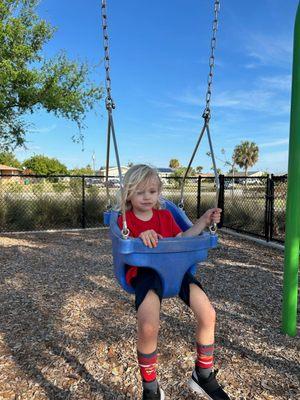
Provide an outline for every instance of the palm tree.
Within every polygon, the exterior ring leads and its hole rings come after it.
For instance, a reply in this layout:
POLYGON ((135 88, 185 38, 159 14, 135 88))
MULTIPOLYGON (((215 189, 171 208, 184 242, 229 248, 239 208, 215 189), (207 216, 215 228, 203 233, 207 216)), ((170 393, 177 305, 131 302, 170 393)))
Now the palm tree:
POLYGON ((259 149, 255 142, 244 141, 235 147, 233 155, 233 159, 234 163, 245 170, 245 175, 247 176, 248 169, 254 165, 258 160, 259 153, 259 149))
POLYGON ((201 174, 201 173, 203 169, 203 167, 201 166, 196 166, 195 170, 197 174, 201 174))
POLYGON ((176 170, 178 167, 179 169, 180 164, 178 159, 171 159, 169 163, 169 167, 176 170))

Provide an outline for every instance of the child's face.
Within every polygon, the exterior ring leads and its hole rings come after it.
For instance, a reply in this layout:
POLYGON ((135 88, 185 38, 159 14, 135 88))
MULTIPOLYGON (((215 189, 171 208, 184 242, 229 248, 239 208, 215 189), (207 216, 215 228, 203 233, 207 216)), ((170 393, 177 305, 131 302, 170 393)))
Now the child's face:
POLYGON ((142 212, 150 211, 157 203, 160 195, 159 190, 159 184, 156 178, 151 178, 148 182, 138 185, 135 192, 132 195, 130 200, 132 205, 133 210, 136 210, 142 212))

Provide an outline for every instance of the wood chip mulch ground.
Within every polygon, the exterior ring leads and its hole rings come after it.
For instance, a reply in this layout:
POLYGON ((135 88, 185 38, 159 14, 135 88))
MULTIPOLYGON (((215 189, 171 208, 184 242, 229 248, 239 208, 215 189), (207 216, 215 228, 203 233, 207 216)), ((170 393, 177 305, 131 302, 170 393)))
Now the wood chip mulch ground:
MULTIPOLYGON (((0 236, 0 295, 1 299, 0 320, 0 399, 28 400, 61 399, 105 400, 130 399, 136 400, 141 398, 141 384, 136 358, 136 324, 133 297, 127 294, 117 285, 112 272, 111 246, 107 230, 96 231, 5 235, 0 236)), ((216 353, 216 366, 219 370, 219 378, 233 400, 293 400, 300 399, 299 337, 293 338, 283 335, 280 331, 283 252, 222 233, 220 237, 220 247, 212 252, 208 261, 199 268, 198 274, 217 312, 216 353)), ((192 312, 177 298, 164 300, 161 312, 161 323, 159 347, 159 380, 166 393, 166 399, 202 399, 186 387, 193 367, 195 354, 194 345, 195 324, 192 312)))

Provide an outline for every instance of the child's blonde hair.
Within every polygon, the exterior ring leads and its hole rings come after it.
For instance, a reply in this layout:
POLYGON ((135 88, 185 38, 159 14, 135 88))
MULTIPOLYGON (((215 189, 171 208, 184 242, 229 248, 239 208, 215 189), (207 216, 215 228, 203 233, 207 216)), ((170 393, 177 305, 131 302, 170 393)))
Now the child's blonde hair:
MULTIPOLYGON (((125 205, 125 211, 133 209, 130 200, 137 188, 141 184, 145 186, 153 179, 157 179, 159 193, 161 192, 162 186, 162 182, 158 174, 157 169, 148 165, 142 164, 133 165, 124 175, 123 186, 124 190, 122 196, 121 190, 118 194, 117 199, 117 210, 122 210, 125 205)), ((161 205, 159 200, 154 207, 159 209, 161 205)))

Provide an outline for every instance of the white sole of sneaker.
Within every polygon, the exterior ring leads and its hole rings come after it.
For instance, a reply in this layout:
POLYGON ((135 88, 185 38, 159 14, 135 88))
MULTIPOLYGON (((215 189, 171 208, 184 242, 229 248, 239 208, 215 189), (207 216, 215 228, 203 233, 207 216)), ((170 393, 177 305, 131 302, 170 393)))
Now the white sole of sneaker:
POLYGON ((160 387, 160 390, 161 400, 165 400, 165 396, 164 392, 160 387))
POLYGON ((200 394, 205 397, 205 398, 209 400, 213 400, 204 390, 199 387, 193 379, 190 379, 188 383, 188 385, 190 388, 191 389, 199 394, 200 394))

